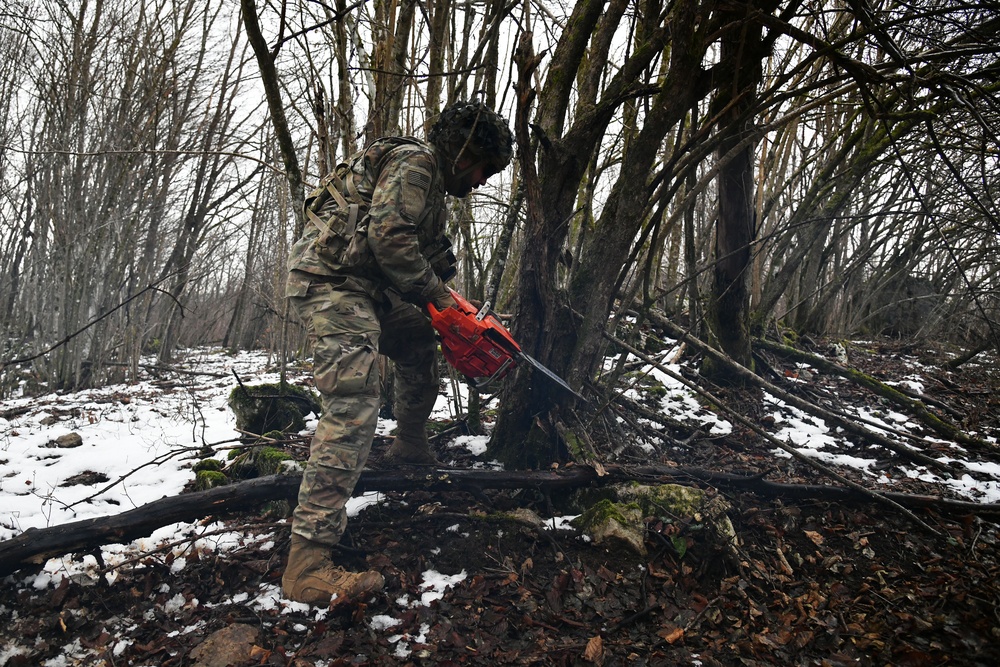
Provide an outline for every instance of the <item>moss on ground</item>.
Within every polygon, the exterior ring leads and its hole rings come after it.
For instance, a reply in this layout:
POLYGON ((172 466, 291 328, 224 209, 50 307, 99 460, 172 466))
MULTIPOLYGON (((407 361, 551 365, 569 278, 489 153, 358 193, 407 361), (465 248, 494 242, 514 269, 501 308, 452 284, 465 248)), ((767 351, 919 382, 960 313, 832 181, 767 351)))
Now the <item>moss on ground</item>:
POLYGON ((212 470, 201 470, 196 473, 196 478, 195 483, 196 489, 201 491, 210 489, 229 484, 230 480, 225 474, 220 471, 212 470))
POLYGON ((229 395, 228 404, 236 416, 236 427, 241 431, 253 434, 261 434, 275 432, 294 433, 305 429, 305 416, 311 413, 319 414, 322 408, 318 398, 313 392, 305 388, 287 384, 283 386, 277 383, 266 383, 257 385, 241 385, 234 388, 229 395))

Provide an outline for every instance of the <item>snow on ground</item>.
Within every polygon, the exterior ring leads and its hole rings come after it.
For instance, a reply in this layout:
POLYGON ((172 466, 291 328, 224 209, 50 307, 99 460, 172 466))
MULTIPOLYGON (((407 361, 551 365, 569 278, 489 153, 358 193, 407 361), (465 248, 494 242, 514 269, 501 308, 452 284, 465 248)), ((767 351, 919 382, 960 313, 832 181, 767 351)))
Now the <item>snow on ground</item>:
MULTIPOLYGON (((691 424, 701 424, 705 431, 712 435, 725 435, 732 431, 732 424, 718 416, 703 405, 698 396, 674 376, 681 374, 680 364, 663 361, 659 365, 674 373, 671 375, 654 365, 645 365, 631 375, 633 385, 624 391, 624 396, 633 400, 640 400, 646 387, 652 382, 663 388, 664 393, 659 403, 661 412, 666 416, 680 422, 691 424)), ((677 356, 678 348, 672 346, 660 355, 665 360, 677 356)), ((609 370, 620 362, 620 356, 607 358, 604 369, 609 370)), ((638 358, 628 354, 628 362, 639 362, 638 358)))
MULTIPOLYGON (((826 464, 857 468, 889 491, 896 482, 884 474, 871 470, 877 462, 873 449, 872 459, 842 451, 843 439, 836 429, 831 429, 823 420, 807 414, 766 393, 765 403, 772 406, 775 425, 772 435, 804 455, 826 464)), ((699 422, 709 435, 726 434, 732 432, 732 425, 708 409, 697 395, 675 377, 680 374, 680 365, 665 361, 676 357, 676 347, 660 352, 661 366, 673 372, 669 375, 655 365, 644 364, 632 374, 633 378, 652 378, 666 390, 660 401, 660 412, 676 420, 690 424, 699 422)), ((942 485, 972 501, 991 503, 1000 502, 1000 481, 977 480, 968 475, 955 479, 945 479, 921 466, 904 467, 904 476, 942 485)), ((890 436, 892 430, 916 429, 918 425, 907 415, 880 407, 862 408, 855 409, 855 416, 875 431, 890 436)), ((968 469, 1000 480, 1000 464, 967 462, 968 469)), ((924 386, 920 375, 910 374, 893 384, 921 394, 924 386)), ((633 387, 626 390, 624 395, 634 400, 641 399, 644 381, 636 380, 633 387)), ((954 443, 945 443, 954 450, 954 457, 939 456, 938 460, 945 464, 962 459, 963 450, 954 443)), ((779 458, 791 458, 790 453, 776 447, 772 453, 779 458)), ((608 358, 605 367, 607 371, 619 362, 619 357, 608 358)), ((639 363, 639 358, 629 355, 628 362, 639 363)), ((909 363, 910 367, 917 371, 921 370, 919 364, 909 363)))
MULTIPOLYGON (((5 400, 0 407, 0 449, 0 539, 8 539, 30 528, 41 528, 125 511, 179 492, 194 477, 190 467, 210 447, 222 459, 228 446, 235 444, 235 419, 225 400, 235 384, 234 371, 244 383, 278 382, 277 371, 266 354, 253 352, 228 355, 218 350, 195 350, 185 357, 184 368, 214 375, 185 375, 168 382, 153 379, 78 392, 5 400), (76 433, 81 438, 75 447, 60 446, 56 439, 76 433)), ((876 460, 839 450, 840 437, 822 422, 768 396, 775 422, 775 436, 804 454, 825 462, 862 469, 876 484, 892 485, 893 481, 870 468, 876 460)), ((188 541, 176 547, 171 567, 183 569, 191 549, 214 552, 241 548, 249 540, 271 540, 269 534, 253 537, 226 531, 222 525, 175 524, 128 545, 106 545, 103 550, 105 565, 119 564, 159 544, 188 541)), ((648 365, 635 373, 636 381, 626 394, 639 399, 645 382, 660 384, 659 408, 673 419, 699 424, 710 434, 728 434, 733 427, 710 411, 701 399, 671 375, 648 365)), ((96 581, 99 564, 93 556, 52 558, 38 575, 8 577, 5 583, 41 589, 57 586, 64 577, 96 581)), ((237 603, 280 613, 314 613, 319 618, 327 611, 281 599, 280 588, 263 584, 253 600, 249 595, 216 604, 237 603)), ((946 484, 968 498, 983 502, 1000 502, 1000 485, 963 478, 945 482, 916 466, 905 475, 946 484)), ((401 607, 430 603, 465 576, 464 572, 448 575, 430 570, 424 573, 421 600, 400 600, 401 607)), ((432 417, 445 420, 463 411, 468 399, 464 384, 447 380, 432 417)), ((869 409, 858 415, 889 429, 913 426, 904 414, 869 409)), ((462 436, 448 446, 466 449, 478 456, 486 452, 486 436, 462 436)), ((399 656, 408 655, 410 644, 421 641, 420 636, 391 635, 399 656)), ((351 500, 350 514, 381 500, 380 494, 368 494, 351 500)), ((391 634, 398 620, 388 616, 371 619, 372 629, 391 634)), ((1000 478, 1000 465, 976 463, 978 471, 1000 478)), ((915 374, 902 380, 910 390, 921 390, 920 376, 915 374)), ((396 423, 384 419, 377 428, 381 434, 390 434, 396 423)), ((568 518, 552 518, 552 528, 562 527, 568 518)), ((194 604, 198 601, 179 599, 177 605, 194 604)), ((954 448, 953 458, 961 459, 961 449, 954 448)), ((788 457, 785 451, 775 450, 775 456, 788 457)), ((681 367, 665 363, 676 374, 681 367)), ((113 582, 113 569, 104 575, 113 582)))
MULTIPOLYGON (((189 467, 203 456, 204 447, 213 448, 219 458, 225 458, 227 447, 236 445, 235 417, 227 405, 228 394, 237 385, 233 372, 246 384, 279 382, 279 374, 265 353, 245 352, 230 356, 220 351, 196 350, 187 355, 183 366, 207 375, 186 375, 166 383, 150 379, 134 384, 121 384, 76 392, 6 400, 0 403, 1 414, 26 413, 0 419, 0 540, 7 539, 26 530, 119 513, 180 492, 194 477, 189 467), (56 439, 75 433, 82 439, 77 447, 60 446, 56 439)), ((432 418, 447 419, 466 403, 467 393, 455 397, 450 391, 439 397, 432 418)), ((397 426, 391 420, 380 420, 378 432, 388 434, 397 426)), ((467 439, 476 454, 485 450, 483 439, 467 439)), ((371 498, 355 499, 359 506, 372 502, 371 498)))
MULTIPOLYGON (((278 382, 277 368, 264 352, 245 352, 230 356, 219 350, 194 350, 184 358, 184 368, 213 375, 184 375, 168 382, 152 379, 71 393, 8 399, 0 405, 0 429, 0 539, 7 539, 26 530, 118 513, 179 492, 193 477, 190 467, 208 446, 224 459, 227 447, 236 445, 235 419, 225 400, 235 385, 234 371, 245 383, 278 382), (79 446, 60 447, 56 439, 74 433, 80 436, 79 446)), ((840 452, 841 437, 822 422, 768 395, 775 423, 774 436, 805 454, 829 463, 857 467, 876 479, 882 478, 869 470, 876 459, 840 452)), ((650 380, 664 387, 659 396, 660 411, 678 421, 701 424, 708 434, 728 434, 733 426, 714 414, 688 387, 656 367, 646 366, 634 374, 640 378, 625 394, 637 399, 650 380)), ((464 410, 468 399, 465 384, 446 380, 432 417, 445 420, 464 410)), ((909 429, 916 425, 904 414, 875 408, 859 410, 857 416, 888 429, 909 429)), ((1000 502, 998 484, 976 483, 970 478, 950 481, 952 488, 977 501, 1000 502)), ((486 436, 461 436, 447 446, 465 449, 478 456, 486 453, 486 436)), ((975 463, 977 471, 1000 478, 1000 465, 975 463)), ((396 427, 393 421, 381 420, 377 431, 386 435, 396 427)), ((915 374, 902 379, 915 390, 920 387, 920 376, 915 374)), ((377 501, 377 496, 353 499, 357 508, 377 501)), ((909 476, 932 479, 925 469, 907 470, 909 476)), ((951 459, 962 459, 962 449, 954 447, 951 459)), ((679 365, 665 364, 667 368, 679 374, 679 365)), ((662 357, 669 360, 674 350, 667 350, 662 357)), ((776 457, 788 454, 775 449, 776 457)))
MULTIPOLYGON (((178 387, 148 380, 132 385, 121 384, 73 393, 4 401, 2 409, 6 414, 20 407, 31 408, 26 414, 0 420, 0 494, 4 507, 0 517, 0 538, 6 538, 32 527, 39 528, 124 511, 178 492, 193 477, 188 467, 203 446, 230 444, 234 439, 233 416, 226 405, 226 397, 236 379, 229 377, 187 376, 178 387), (70 448, 58 446, 56 438, 78 433, 83 443, 70 448), (80 483, 88 479, 99 480, 96 484, 80 483)), ((260 354, 242 354, 229 358, 219 355, 201 355, 206 371, 218 374, 232 369, 249 381, 272 381, 278 376, 260 375, 265 359, 260 354)))
MULTIPOLYGON (((219 350, 194 350, 185 355, 184 369, 201 372, 165 382, 152 379, 71 393, 9 399, 0 403, 0 425, 0 540, 9 539, 31 528, 43 528, 122 512, 179 492, 193 479, 192 464, 204 456, 206 446, 225 459, 228 447, 236 444, 235 418, 226 401, 236 382, 234 371, 245 384, 278 382, 279 374, 265 353, 249 352, 230 356, 219 350), (80 440, 61 447, 56 439, 76 433, 80 440)), ((147 538, 126 545, 114 544, 102 548, 103 568, 92 554, 49 559, 40 573, 26 577, 7 576, 6 583, 38 589, 55 588, 66 577, 84 583, 95 583, 102 569, 109 583, 117 578, 113 567, 165 544, 178 543, 171 553, 172 569, 183 569, 191 552, 221 552, 246 547, 248 540, 265 540, 264 549, 273 547, 270 535, 250 536, 226 530, 222 524, 180 523, 160 528, 147 538)), ((308 606, 282 599, 279 587, 265 584, 254 599, 238 600, 254 609, 294 613, 309 611, 308 606)), ((463 384, 447 382, 431 417, 437 419, 453 418, 469 399, 463 384)), ((428 604, 462 577, 431 572, 424 573, 427 593, 410 605, 428 604)), ((381 500, 382 494, 367 493, 348 502, 350 516, 381 500)), ((468 437, 450 446, 467 448, 477 455, 485 451, 485 437, 468 437)), ((387 435, 397 426, 392 420, 380 420, 378 432, 387 435)), ((393 640, 401 654, 414 638, 398 637, 393 640)), ((177 604, 199 604, 181 599, 177 604)), ((314 418, 306 428, 315 428, 314 418)))

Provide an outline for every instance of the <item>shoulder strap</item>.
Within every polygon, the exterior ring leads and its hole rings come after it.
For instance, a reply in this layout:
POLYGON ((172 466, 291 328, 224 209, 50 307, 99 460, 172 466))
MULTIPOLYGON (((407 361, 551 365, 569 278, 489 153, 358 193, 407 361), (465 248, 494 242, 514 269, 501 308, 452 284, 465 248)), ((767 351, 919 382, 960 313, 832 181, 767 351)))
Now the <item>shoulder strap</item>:
POLYGON ((359 207, 357 203, 348 203, 342 193, 344 182, 339 173, 342 168, 347 167, 347 163, 340 163, 328 176, 322 185, 322 189, 305 208, 306 217, 320 230, 320 235, 316 241, 324 246, 335 232, 331 227, 331 217, 325 219, 318 214, 327 201, 332 198, 340 209, 348 211, 348 220, 345 229, 351 229, 356 225, 359 207))
POLYGON ((369 149, 377 143, 391 144, 391 148, 386 153, 400 146, 411 145, 426 147, 427 144, 413 137, 393 136, 373 140, 349 162, 342 162, 326 177, 323 189, 306 208, 306 215, 321 231, 320 241, 325 242, 333 232, 327 220, 323 220, 318 214, 323 205, 332 197, 340 209, 348 211, 347 229, 355 228, 361 207, 367 209, 368 204, 361 195, 353 178, 343 178, 340 171, 344 169, 344 176, 353 171, 354 164, 363 158, 369 149), (350 203, 344 196, 345 191, 350 198, 350 203))

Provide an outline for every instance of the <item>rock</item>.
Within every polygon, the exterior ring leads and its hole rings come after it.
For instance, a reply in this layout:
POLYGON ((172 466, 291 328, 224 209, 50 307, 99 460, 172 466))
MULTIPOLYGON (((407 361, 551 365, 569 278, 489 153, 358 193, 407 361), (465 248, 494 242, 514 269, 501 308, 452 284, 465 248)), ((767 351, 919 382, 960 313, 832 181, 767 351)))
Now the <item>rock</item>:
POLYGON ((102 473, 88 470, 76 475, 71 476, 58 486, 62 487, 66 487, 78 485, 94 485, 104 483, 110 481, 109 477, 102 473))
POLYGON ((518 508, 510 513, 513 518, 527 523, 537 527, 542 527, 546 522, 535 512, 528 508, 518 508))
POLYGON ((78 433, 72 432, 67 434, 60 436, 55 439, 48 442, 46 446, 53 448, 75 448, 83 445, 82 437, 78 433))
POLYGON ((190 658, 195 660, 194 667, 227 667, 231 665, 241 665, 247 663, 251 658, 254 647, 258 637, 258 629, 252 626, 244 624, 235 624, 226 627, 210 635, 190 652, 190 658))
POLYGON ((638 554, 644 556, 647 552, 644 545, 645 527, 643 521, 643 513, 637 504, 619 504, 603 498, 570 523, 588 534, 596 545, 611 541, 618 541, 638 554))
POLYGON ((229 479, 222 471, 202 470, 196 471, 195 489, 202 491, 226 485, 230 483, 229 479))
POLYGON ((319 400, 315 394, 307 389, 293 385, 267 384, 237 386, 231 391, 228 400, 228 405, 236 416, 236 425, 239 430, 255 434, 264 434, 270 431, 280 431, 286 433, 297 433, 305 428, 305 416, 311 413, 319 414, 322 409, 319 400))
POLYGON ((583 514, 572 523, 590 535, 596 544, 611 537, 623 541, 641 555, 645 554, 644 542, 645 528, 644 517, 690 518, 704 526, 715 547, 724 553, 728 559, 737 559, 739 540, 727 513, 730 507, 721 497, 708 495, 700 489, 675 484, 647 485, 631 483, 581 491, 577 497, 578 506, 586 507, 583 514))
POLYGON ((848 364, 847 349, 842 343, 833 343, 829 349, 829 354, 834 357, 839 364, 844 365, 848 364))

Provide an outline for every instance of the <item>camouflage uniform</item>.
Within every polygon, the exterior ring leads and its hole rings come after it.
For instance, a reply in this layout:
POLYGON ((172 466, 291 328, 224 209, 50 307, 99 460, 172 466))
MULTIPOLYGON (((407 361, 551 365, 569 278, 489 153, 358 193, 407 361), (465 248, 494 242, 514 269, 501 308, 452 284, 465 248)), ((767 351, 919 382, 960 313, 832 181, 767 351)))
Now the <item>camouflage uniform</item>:
POLYGON ((316 543, 337 544, 346 527, 345 507, 370 452, 379 406, 378 353, 383 353, 396 363, 395 411, 400 431, 422 432, 437 396, 436 341, 428 319, 413 303, 423 304, 442 289, 455 261, 444 233, 446 217, 443 159, 435 147, 414 139, 392 138, 377 141, 335 171, 306 199, 307 225, 290 253, 286 293, 314 343, 314 379, 323 401, 323 412, 313 440, 293 519, 292 531, 316 543))

